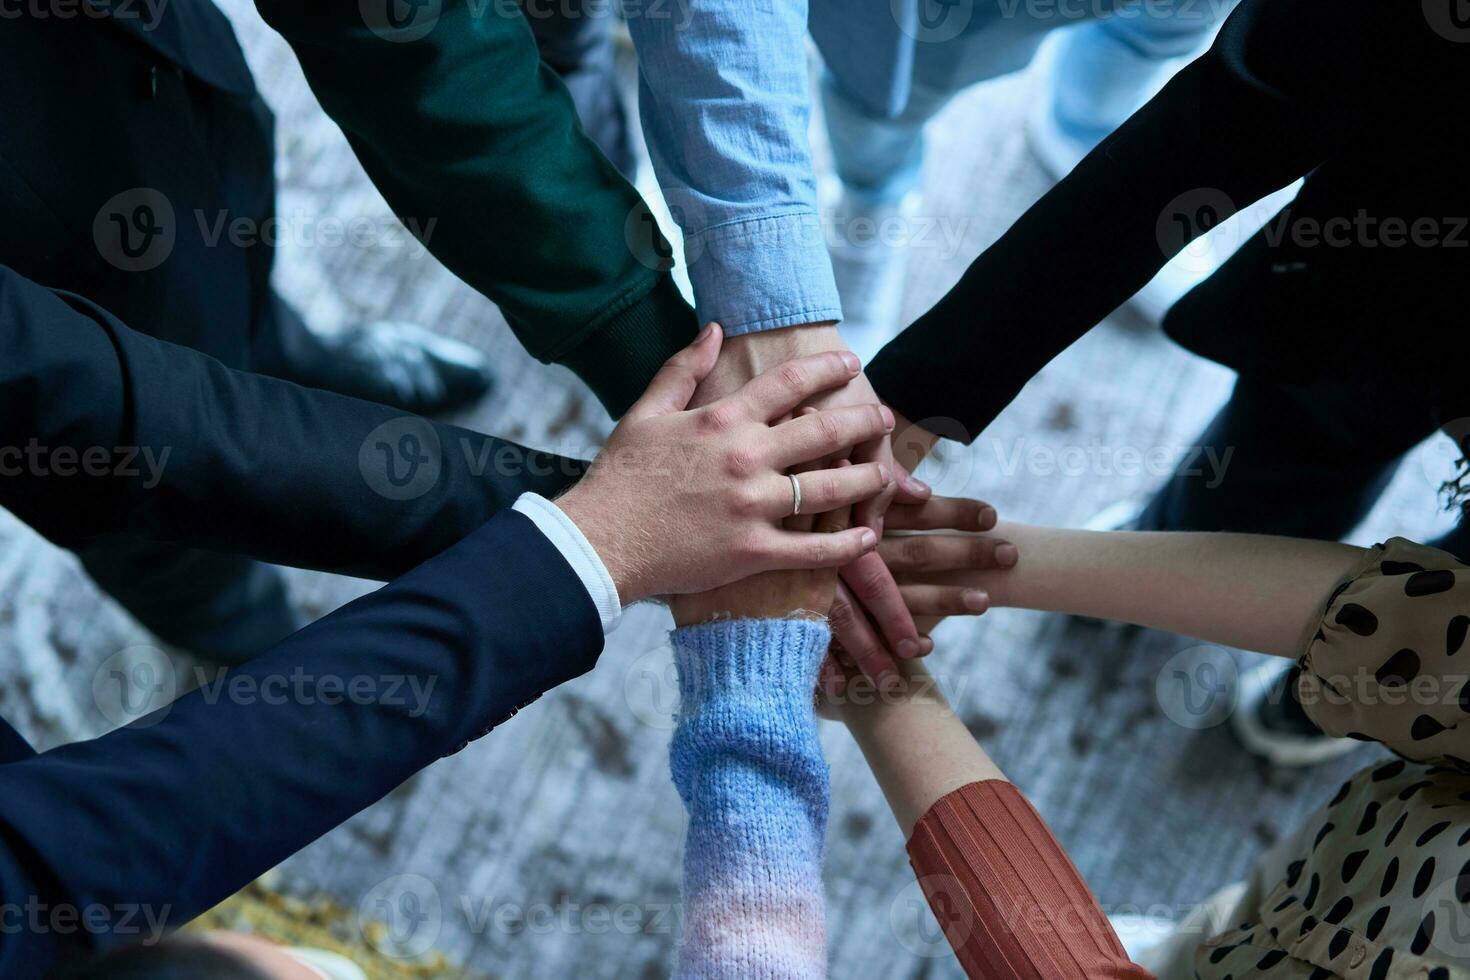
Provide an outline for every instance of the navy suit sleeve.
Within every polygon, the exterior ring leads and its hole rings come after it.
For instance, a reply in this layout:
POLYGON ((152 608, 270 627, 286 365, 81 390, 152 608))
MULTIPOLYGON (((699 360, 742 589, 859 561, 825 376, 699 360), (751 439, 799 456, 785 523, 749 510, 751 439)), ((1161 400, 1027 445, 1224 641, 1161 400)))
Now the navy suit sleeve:
POLYGON ((945 436, 972 442, 1039 369, 1145 285, 1169 259, 1216 220, 1294 182, 1333 155, 1425 125, 1449 126, 1462 112, 1448 106, 1470 62, 1470 46, 1448 38, 1418 4, 1345 4, 1327 0, 1244 0, 1227 21, 1209 52, 1182 70, 1162 92, 1100 145, 973 262, 960 281, 938 304, 882 350, 866 371, 878 394, 906 417, 945 436))
POLYGON ((209 356, 137 333, 83 298, 44 288, 0 265, 0 502, 57 544, 74 545, 109 533, 126 533, 290 565, 384 580, 402 573, 464 537, 526 490, 552 496, 580 477, 585 464, 459 428, 413 417, 391 408, 225 367, 209 356))
POLYGON ((23 927, 14 912, 0 926, 0 977, 28 977, 43 974, 60 956, 138 940, 161 918, 170 929, 196 916, 399 785, 415 772, 490 730, 541 693, 592 668, 602 648, 601 622, 572 567, 526 517, 509 510, 438 557, 294 635, 243 667, 231 670, 222 686, 201 688, 127 728, 0 766, 0 909, 94 910, 94 928, 68 931, 23 927), (145 910, 120 924, 121 909, 145 910))

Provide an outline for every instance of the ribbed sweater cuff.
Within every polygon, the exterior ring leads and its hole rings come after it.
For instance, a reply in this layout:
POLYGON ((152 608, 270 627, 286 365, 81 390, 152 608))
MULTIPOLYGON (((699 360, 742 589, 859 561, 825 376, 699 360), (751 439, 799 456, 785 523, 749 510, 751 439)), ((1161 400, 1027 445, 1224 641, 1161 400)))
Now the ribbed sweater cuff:
POLYGON ((939 800, 918 822, 907 846, 914 873, 968 977, 990 980, 1054 980, 1061 978, 1153 980, 1149 972, 1131 962, 1092 893, 1038 813, 1014 786, 1001 780, 970 783, 939 800))
POLYGON ((819 668, 830 641, 830 629, 824 620, 738 619, 712 622, 674 630, 672 638, 683 712, 690 713, 709 701, 735 696, 773 703, 793 703, 810 705, 819 668))
POLYGON ((698 330, 692 308, 685 302, 671 276, 664 273, 658 276, 649 292, 628 307, 611 315, 589 332, 579 344, 555 359, 584 380, 614 419, 620 418, 643 392, 654 375, 666 360, 692 341, 698 330))

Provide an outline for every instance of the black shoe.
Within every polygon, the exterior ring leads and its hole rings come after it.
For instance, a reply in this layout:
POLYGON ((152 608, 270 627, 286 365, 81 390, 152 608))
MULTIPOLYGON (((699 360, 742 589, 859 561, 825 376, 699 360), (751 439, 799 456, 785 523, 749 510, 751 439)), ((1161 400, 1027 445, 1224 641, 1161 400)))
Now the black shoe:
POLYGON ((413 414, 428 415, 449 412, 474 403, 489 393, 494 381, 486 356, 466 343, 437 335, 414 324, 391 321, 376 321, 355 325, 333 335, 316 336, 307 351, 298 346, 278 376, 308 386, 385 404, 413 414))
POLYGON ((1241 675, 1238 683, 1235 709, 1231 716, 1232 729, 1248 750, 1278 766, 1297 767, 1320 764, 1350 753, 1361 745, 1356 740, 1328 736, 1309 718, 1296 695, 1300 668, 1295 665, 1283 669, 1281 661, 1272 659, 1241 675))

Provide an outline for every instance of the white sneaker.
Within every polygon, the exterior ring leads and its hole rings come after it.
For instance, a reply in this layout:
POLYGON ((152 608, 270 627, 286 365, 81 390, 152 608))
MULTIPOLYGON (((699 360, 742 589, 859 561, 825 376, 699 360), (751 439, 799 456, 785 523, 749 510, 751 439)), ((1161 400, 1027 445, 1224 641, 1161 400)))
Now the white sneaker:
POLYGON ((828 245, 844 317, 838 329, 849 346, 865 364, 899 332, 902 301, 914 222, 922 198, 916 190, 895 202, 879 204, 868 203, 860 195, 844 190, 835 208, 828 245))
POLYGON ((1109 921, 1131 961, 1138 962, 1146 957, 1149 952, 1173 934, 1178 924, 1166 918, 1146 915, 1121 914, 1108 916, 1109 921))
POLYGON ((1287 688, 1295 684, 1297 669, 1295 665, 1272 657, 1241 675, 1237 681, 1236 704, 1230 718, 1232 730, 1249 751, 1280 767, 1302 767, 1320 764, 1350 754, 1362 745, 1355 739, 1331 737, 1320 731, 1287 688))

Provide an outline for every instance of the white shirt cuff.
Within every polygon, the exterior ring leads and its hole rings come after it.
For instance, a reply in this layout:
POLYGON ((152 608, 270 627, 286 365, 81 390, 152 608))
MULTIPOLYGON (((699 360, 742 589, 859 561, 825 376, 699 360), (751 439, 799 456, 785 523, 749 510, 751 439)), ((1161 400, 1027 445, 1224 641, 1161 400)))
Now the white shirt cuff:
POLYGON ((613 630, 621 616, 621 606, 615 584, 608 571, 591 544, 572 520, 549 499, 528 491, 518 498, 512 509, 529 518, 557 549, 572 568, 586 589, 597 610, 605 636, 613 630))

